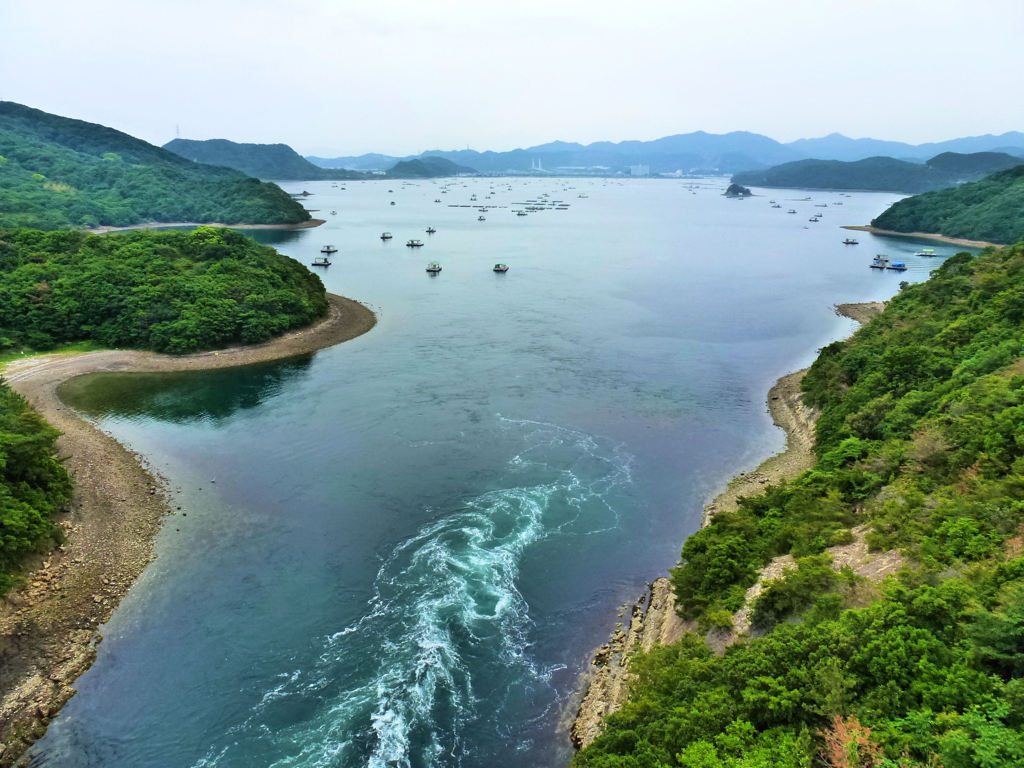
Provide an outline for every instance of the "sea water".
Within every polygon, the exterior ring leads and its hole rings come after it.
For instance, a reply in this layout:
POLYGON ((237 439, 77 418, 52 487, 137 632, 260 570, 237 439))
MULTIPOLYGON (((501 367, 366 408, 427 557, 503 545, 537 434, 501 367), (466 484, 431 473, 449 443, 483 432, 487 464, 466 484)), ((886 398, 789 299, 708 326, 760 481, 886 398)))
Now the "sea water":
POLYGON ((682 541, 699 526, 702 506, 731 476, 783 447, 784 437, 766 414, 765 393, 778 376, 809 364, 819 347, 854 330, 852 322, 835 316, 834 303, 889 298, 902 280, 923 280, 939 260, 911 256, 923 244, 856 233, 861 245, 844 245, 842 224, 865 224, 896 198, 892 195, 759 190, 750 200, 724 198, 725 179, 621 180, 535 178, 289 183, 327 223, 319 228, 254 235, 308 265, 328 242, 340 250, 320 274, 329 290, 365 302, 380 320, 365 336, 309 356, 238 369, 190 374, 93 376, 73 387, 75 405, 164 474, 175 507, 155 545, 158 556, 105 627, 96 663, 77 683, 78 692, 34 749, 36 766, 114 768, 564 765, 571 754, 566 729, 590 655, 614 626, 617 610, 676 561, 682 541), (909 263, 904 274, 867 268, 877 251, 909 263), (425 273, 428 260, 442 263, 440 275, 425 273))

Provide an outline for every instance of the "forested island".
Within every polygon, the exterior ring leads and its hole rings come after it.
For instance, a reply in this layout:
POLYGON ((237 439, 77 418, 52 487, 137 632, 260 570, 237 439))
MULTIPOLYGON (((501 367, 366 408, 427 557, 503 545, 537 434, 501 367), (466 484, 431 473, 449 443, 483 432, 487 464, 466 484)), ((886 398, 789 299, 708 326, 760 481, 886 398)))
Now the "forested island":
POLYGON ((125 347, 173 353, 183 353, 235 344, 260 342, 323 316, 327 309, 325 289, 319 278, 298 262, 239 233, 223 228, 200 227, 192 231, 139 231, 99 236, 76 231, 0 230, 0 352, 20 349, 47 350, 63 342, 90 341, 106 347, 125 347))
POLYGON ((847 162, 836 160, 807 159, 786 163, 763 170, 750 171, 734 174, 732 181, 739 184, 780 188, 893 191, 914 194, 950 187, 1023 164, 1024 159, 1002 152, 982 152, 967 154, 944 152, 922 163, 881 156, 847 162))
POLYGON ((294 225, 311 220, 309 213, 275 184, 264 183, 232 169, 195 163, 111 128, 50 114, 11 102, 0 102, 0 227, 29 227, 44 229, 118 227, 150 222, 179 222, 294 225))
POLYGON ((902 200, 896 203, 871 222, 873 227, 900 232, 923 232, 995 243, 1014 243, 1024 239, 1024 166, 1018 166, 962 186, 923 194, 902 200))
POLYGON ((947 260, 927 282, 905 287, 878 316, 848 340, 825 346, 803 381, 805 401, 821 409, 816 428, 816 465, 795 479, 741 500, 736 512, 722 512, 686 541, 671 580, 680 611, 699 631, 631 660, 636 677, 628 704, 608 719, 604 733, 574 758, 574 768, 619 768, 639 765, 714 768, 809 768, 815 765, 967 768, 1024 764, 1024 438, 1024 371, 1021 338, 1024 327, 1024 243, 974 256, 964 253, 947 260), (905 567, 882 581, 833 562, 833 551, 858 540, 878 556, 887 551, 905 567), (748 610, 752 631, 716 655, 703 636, 733 632, 740 608, 748 610), (748 592, 769 565, 777 566, 759 596, 748 602, 748 592))

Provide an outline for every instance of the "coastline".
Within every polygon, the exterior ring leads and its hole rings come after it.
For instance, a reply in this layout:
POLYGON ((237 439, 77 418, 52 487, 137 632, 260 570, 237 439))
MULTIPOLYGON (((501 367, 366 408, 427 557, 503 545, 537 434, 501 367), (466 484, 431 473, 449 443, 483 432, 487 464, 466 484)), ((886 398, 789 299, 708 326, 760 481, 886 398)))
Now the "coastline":
POLYGON ((868 225, 843 225, 841 229, 866 232, 877 235, 925 239, 950 244, 976 248, 995 247, 1000 247, 1000 244, 982 241, 951 237, 933 233, 911 232, 903 232, 881 229, 868 225))
POLYGON ((76 483, 69 509, 57 522, 68 535, 64 544, 40 557, 26 572, 26 584, 0 599, 0 768, 15 765, 75 691, 72 682, 95 661, 99 625, 107 621, 124 595, 153 558, 153 539, 171 509, 169 497, 139 456, 93 426, 60 401, 56 388, 71 377, 98 372, 150 372, 218 369, 284 359, 326 348, 366 333, 377 323, 372 310, 350 299, 328 293, 329 315, 315 325, 292 331, 268 342, 176 357, 132 350, 106 350, 86 353, 40 355, 6 364, 2 378, 62 433, 56 445, 76 483))
POLYGON ((242 230, 281 229, 301 229, 314 228, 327 222, 323 219, 313 218, 307 221, 294 224, 230 224, 219 222, 150 222, 121 227, 105 226, 83 230, 91 234, 105 234, 111 232, 131 231, 141 229, 153 229, 173 227, 198 227, 203 226, 227 228, 242 230))
MULTIPOLYGON (((619 612, 620 619, 629 610, 629 625, 617 624, 608 642, 599 647, 593 656, 589 672, 585 674, 578 710, 569 727, 569 738, 577 751, 588 745, 602 732, 605 718, 620 708, 626 701, 632 676, 628 669, 630 657, 651 647, 678 641, 686 632, 698 629, 693 622, 682 619, 675 611, 675 598, 668 576, 661 576, 648 584, 646 592, 631 606, 624 606, 619 612)), ((786 433, 786 445, 783 451, 766 459, 752 471, 739 472, 703 509, 701 527, 707 527, 716 513, 736 509, 739 497, 756 495, 766 485, 793 479, 814 465, 815 457, 813 451, 817 411, 803 404, 801 383, 809 368, 781 376, 767 394, 766 403, 774 424, 786 433)), ((836 304, 834 311, 863 325, 884 308, 885 302, 836 304)), ((708 643, 718 653, 735 638, 730 632, 715 631, 707 636, 708 643)))

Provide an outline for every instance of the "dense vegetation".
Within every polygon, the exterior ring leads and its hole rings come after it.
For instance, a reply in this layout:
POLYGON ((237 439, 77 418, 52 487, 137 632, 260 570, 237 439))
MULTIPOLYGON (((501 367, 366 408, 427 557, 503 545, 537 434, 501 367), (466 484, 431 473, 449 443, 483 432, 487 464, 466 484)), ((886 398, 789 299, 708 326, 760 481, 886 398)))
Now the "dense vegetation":
POLYGON ((0 351, 25 347, 41 351, 62 342, 89 340, 105 346, 142 348, 174 353, 262 341, 324 315, 328 306, 322 281, 299 263, 232 230, 202 227, 190 232, 140 231, 100 236, 76 231, 0 230, 0 351))
POLYGON ((174 221, 295 224, 309 219, 309 213, 276 185, 267 184, 230 169, 197 164, 115 130, 82 121, 60 117, 10 102, 0 102, 0 227, 32 227, 42 229, 129 225, 153 221, 174 221))
POLYGON ((0 380, 0 594, 6 593, 13 584, 18 563, 28 554, 62 538, 62 530, 53 524, 51 517, 68 503, 71 491, 71 481, 64 467, 54 455, 53 448, 58 432, 47 424, 21 397, 0 380))
POLYGON ((817 426, 817 465, 795 480, 741 501, 738 511, 721 514, 687 541, 671 579, 683 614, 703 627, 728 626, 761 568, 777 555, 794 554, 798 567, 772 583, 754 605, 754 638, 742 639, 718 657, 695 634, 634 661, 639 676, 628 704, 608 721, 606 732, 574 759, 577 767, 665 766, 759 768, 827 766, 994 767, 1024 765, 1024 331, 1024 247, 1023 243, 972 257, 963 253, 946 261, 927 282, 905 288, 882 313, 849 340, 825 346, 804 381, 806 400, 822 409, 817 426), (829 545, 848 542, 857 526, 868 525, 867 543, 876 550, 900 549, 907 564, 901 573, 879 584, 830 567, 829 545))
POLYGON ((220 139, 198 141, 176 138, 164 145, 164 149, 195 162, 228 167, 261 179, 287 180, 354 179, 371 178, 367 174, 341 169, 325 169, 311 163, 285 144, 263 144, 241 143, 220 139))
POLYGON ((743 172, 734 175, 733 182, 758 186, 783 188, 873 190, 918 193, 946 188, 967 181, 979 179, 986 175, 1020 165, 1024 162, 1022 158, 999 152, 985 152, 966 154, 947 152, 932 158, 923 164, 886 157, 873 157, 851 162, 809 159, 787 163, 764 170, 743 172))
POLYGON ((904 232, 925 232, 998 243, 1014 243, 1024 238, 1024 164, 956 188, 932 192, 899 201, 871 222, 875 227, 904 232))

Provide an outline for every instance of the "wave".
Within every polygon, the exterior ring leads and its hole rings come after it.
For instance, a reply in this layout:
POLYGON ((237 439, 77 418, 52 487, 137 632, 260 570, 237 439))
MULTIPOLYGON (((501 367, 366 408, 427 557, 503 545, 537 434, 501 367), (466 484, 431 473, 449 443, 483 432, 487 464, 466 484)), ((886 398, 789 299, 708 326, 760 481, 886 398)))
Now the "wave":
POLYGON ((255 739, 274 768, 364 765, 374 768, 462 765, 473 748, 466 731, 482 719, 501 723, 522 716, 523 702, 553 700, 550 677, 557 668, 542 665, 530 655, 530 609, 517 584, 524 555, 530 547, 550 537, 587 535, 619 525, 608 494, 630 481, 630 456, 583 433, 544 423, 502 419, 502 427, 520 432, 524 447, 507 462, 506 479, 519 482, 469 498, 462 507, 443 514, 394 547, 377 571, 373 594, 361 619, 325 637, 316 662, 309 668, 282 673, 264 693, 248 719, 229 734, 232 743, 195 764, 199 768, 232 764, 234 750, 255 739))

